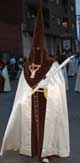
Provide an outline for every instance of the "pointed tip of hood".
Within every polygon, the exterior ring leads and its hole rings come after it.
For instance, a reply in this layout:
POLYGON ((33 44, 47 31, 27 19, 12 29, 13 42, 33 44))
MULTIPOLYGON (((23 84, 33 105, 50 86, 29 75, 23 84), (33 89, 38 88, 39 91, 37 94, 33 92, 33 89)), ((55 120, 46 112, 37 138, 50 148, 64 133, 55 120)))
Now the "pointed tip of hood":
POLYGON ((44 48, 44 25, 43 20, 42 7, 41 0, 39 2, 39 8, 38 9, 36 18, 34 28, 32 42, 32 47, 35 47, 44 48))

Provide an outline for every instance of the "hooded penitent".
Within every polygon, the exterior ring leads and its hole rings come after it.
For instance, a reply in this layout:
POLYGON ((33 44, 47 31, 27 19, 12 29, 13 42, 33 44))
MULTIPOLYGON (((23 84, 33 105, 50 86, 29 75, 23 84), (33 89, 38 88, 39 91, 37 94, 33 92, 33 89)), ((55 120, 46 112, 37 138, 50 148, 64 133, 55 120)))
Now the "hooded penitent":
MULTIPOLYGON (((29 60, 25 63, 24 68, 24 75, 26 80, 30 87, 34 88, 42 79, 45 79, 45 77, 53 62, 52 58, 49 57, 46 50, 44 46, 44 31, 43 18, 42 13, 41 0, 39 4, 39 8, 38 10, 33 33, 32 46, 30 53, 29 60)), ((32 96, 32 156, 37 155, 39 159, 41 156, 42 146, 43 142, 44 124, 46 109, 46 100, 44 96, 43 89, 40 88, 39 91, 43 91, 41 92, 43 93, 37 92, 32 96)))
POLYGON ((25 63, 24 67, 24 71, 25 77, 29 85, 32 87, 36 86, 39 81, 43 78, 44 78, 46 74, 50 68, 53 62, 53 58, 52 60, 48 55, 44 45, 44 32, 43 17, 42 12, 41 1, 39 7, 37 14, 37 16, 35 22, 34 29, 33 33, 32 46, 30 53, 29 60, 25 63))
POLYGON ((40 6, 38 10, 36 21, 33 34, 32 46, 29 59, 25 64, 24 67, 24 74, 22 70, 22 73, 19 82, 17 90, 13 108, 11 114, 4 137, 0 154, 2 155, 4 151, 12 149, 17 150, 18 150, 20 154, 23 154, 29 156, 37 156, 40 160, 44 157, 46 157, 54 155, 58 155, 62 157, 70 156, 69 155, 69 129, 68 125, 67 106, 66 99, 65 82, 61 71, 57 72, 54 76, 49 76, 59 67, 58 63, 53 60, 49 57, 48 56, 46 51, 44 47, 44 34, 43 21, 41 3, 40 6), (36 86, 37 85, 39 87, 33 95, 31 94, 34 86, 36 86), (51 80, 47 81, 47 77, 50 77, 51 80), (25 74, 25 79, 24 77, 25 74), (39 84, 37 83, 40 82, 39 84))

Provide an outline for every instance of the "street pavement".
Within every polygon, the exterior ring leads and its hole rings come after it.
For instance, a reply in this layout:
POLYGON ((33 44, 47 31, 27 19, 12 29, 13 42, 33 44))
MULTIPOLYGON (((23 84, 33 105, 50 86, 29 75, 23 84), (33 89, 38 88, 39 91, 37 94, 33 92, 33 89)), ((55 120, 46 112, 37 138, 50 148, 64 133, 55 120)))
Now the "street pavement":
MULTIPOLYGON (((73 78, 69 78, 69 90, 67 92, 68 110, 69 115, 70 137, 70 147, 71 151, 70 153, 70 157, 66 158, 62 158, 56 157, 51 158, 50 163, 80 163, 80 93, 74 91, 75 85, 75 77, 71 77, 73 78)), ((12 91, 8 93, 4 93, 0 94, 0 147, 2 142, 3 137, 7 122, 9 118, 11 112, 14 99, 17 86, 17 80, 13 81, 11 83, 12 91)), ((11 151, 7 151, 1 158, 0 156, 0 163, 39 163, 35 157, 34 159, 24 156, 25 155, 20 155, 16 152, 11 151)))

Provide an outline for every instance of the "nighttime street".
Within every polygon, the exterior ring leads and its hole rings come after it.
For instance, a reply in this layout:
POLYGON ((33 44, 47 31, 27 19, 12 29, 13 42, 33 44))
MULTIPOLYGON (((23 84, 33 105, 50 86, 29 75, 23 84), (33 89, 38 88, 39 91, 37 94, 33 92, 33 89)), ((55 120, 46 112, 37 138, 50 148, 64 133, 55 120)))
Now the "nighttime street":
MULTIPOLYGON (((71 150, 70 157, 68 158, 59 158, 57 157, 51 158, 50 163, 80 163, 80 93, 74 91, 75 83, 75 77, 71 77, 70 79, 69 77, 69 90, 67 91, 68 103, 69 116, 70 130, 70 140, 71 150)), ((11 86, 12 88, 11 92, 7 93, 4 93, 0 94, 0 144, 1 144, 4 133, 4 131, 6 127, 7 122, 11 111, 14 99, 15 93, 17 86, 18 81, 16 80, 15 80, 11 82, 11 86)), ((39 162, 35 159, 32 159, 23 155, 19 155, 17 152, 9 151, 8 151, 1 157, 0 158, 0 163, 26 163, 24 162, 30 163, 34 163, 39 162)))

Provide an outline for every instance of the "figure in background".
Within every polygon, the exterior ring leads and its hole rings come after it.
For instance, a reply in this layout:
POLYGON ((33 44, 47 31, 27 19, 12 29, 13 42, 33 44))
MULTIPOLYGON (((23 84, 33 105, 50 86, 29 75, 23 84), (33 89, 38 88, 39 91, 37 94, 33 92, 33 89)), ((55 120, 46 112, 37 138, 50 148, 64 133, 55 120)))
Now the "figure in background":
POLYGON ((75 86, 75 91, 80 92, 80 65, 79 63, 78 73, 77 74, 75 86))
POLYGON ((75 75, 77 75, 79 66, 79 59, 77 55, 75 54, 74 53, 75 57, 75 75))
POLYGON ((0 58, 0 92, 7 92, 11 90, 9 77, 8 72, 7 66, 0 58))
POLYGON ((10 78, 14 80, 16 77, 17 72, 16 69, 16 60, 13 56, 10 60, 9 66, 10 78))
MULTIPOLYGON (((68 70, 68 76, 73 77, 75 76, 75 63, 76 65, 75 60, 75 56, 70 60, 68 70)), ((69 50, 68 54, 69 52, 68 56, 71 56, 72 54, 71 50, 69 50)))
POLYGON ((30 53, 29 59, 25 62, 23 71, 22 72, 19 82, 13 107, 3 140, 1 151, 1 155, 7 150, 13 149, 14 150, 18 150, 20 154, 23 154, 27 156, 33 157, 37 156, 38 160, 42 162, 48 163, 49 162, 49 158, 50 156, 57 155, 61 157, 68 157, 70 153, 69 138, 68 114, 67 109, 66 94, 65 83, 63 75, 61 71, 57 72, 54 76, 50 76, 50 74, 54 72, 59 66, 59 64, 53 59, 49 57, 46 50, 44 46, 44 31, 42 11, 41 1, 40 0, 40 5, 38 10, 34 29, 32 43, 32 47, 30 53), (38 85, 38 89, 33 93, 33 91, 36 87, 38 85), (51 78, 48 81, 47 78, 51 78))
POLYGON ((4 88, 4 84, 5 80, 3 76, 3 70, 5 65, 1 58, 0 59, 0 92, 3 92, 4 88))

